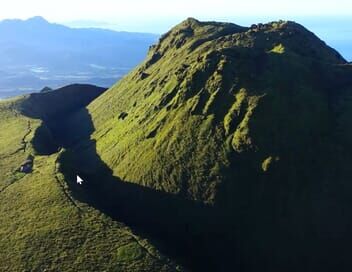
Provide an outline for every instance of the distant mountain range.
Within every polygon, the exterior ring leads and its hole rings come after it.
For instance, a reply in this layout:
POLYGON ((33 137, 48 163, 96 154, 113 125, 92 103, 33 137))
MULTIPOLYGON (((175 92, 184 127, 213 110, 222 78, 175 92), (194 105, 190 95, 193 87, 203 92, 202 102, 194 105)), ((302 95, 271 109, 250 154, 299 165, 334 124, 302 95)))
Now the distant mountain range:
POLYGON ((157 41, 158 36, 154 34, 121 32, 93 28, 79 29, 50 23, 41 17, 34 17, 27 20, 5 20, 0 23, 0 97, 7 96, 33 90, 37 90, 47 85, 53 88, 72 83, 90 83, 105 86, 109 86, 141 61, 145 56, 150 45, 157 41))

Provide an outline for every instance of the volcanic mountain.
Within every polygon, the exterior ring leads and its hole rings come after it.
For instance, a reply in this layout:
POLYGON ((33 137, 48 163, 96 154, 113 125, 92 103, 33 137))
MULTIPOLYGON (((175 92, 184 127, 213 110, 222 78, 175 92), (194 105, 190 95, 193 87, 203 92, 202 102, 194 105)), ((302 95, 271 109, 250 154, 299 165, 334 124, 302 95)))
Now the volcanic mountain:
POLYGON ((2 217, 0 238, 4 269, 65 270, 73 262, 82 270, 161 271, 183 270, 176 262, 193 271, 349 271, 351 266, 350 247, 352 241, 351 214, 352 178, 352 66, 338 53, 301 25, 287 20, 243 27, 231 23, 203 22, 190 18, 170 30, 151 48, 145 61, 107 91, 98 90, 86 100, 71 92, 49 91, 16 100, 1 102, 0 109, 5 115, 0 132, 2 187, 1 197, 2 217), (23 174, 16 170, 26 158, 34 163, 32 173, 23 174), (77 174, 84 180, 82 186, 76 183, 77 174))
POLYGON ((84 109, 74 115, 68 127, 77 131, 71 142, 71 153, 66 156, 94 185, 86 191, 98 196, 96 202, 114 217, 124 215, 126 221, 174 244, 180 243, 178 253, 188 256, 187 263, 196 267, 228 271, 229 267, 250 271, 297 271, 301 269, 326 271, 351 265, 348 249, 352 237, 349 213, 351 209, 351 123, 352 67, 338 53, 301 25, 287 20, 243 27, 231 23, 201 22, 190 18, 170 30, 150 49, 147 59, 133 71, 84 109), (81 124, 89 123, 89 127, 82 131, 81 124))

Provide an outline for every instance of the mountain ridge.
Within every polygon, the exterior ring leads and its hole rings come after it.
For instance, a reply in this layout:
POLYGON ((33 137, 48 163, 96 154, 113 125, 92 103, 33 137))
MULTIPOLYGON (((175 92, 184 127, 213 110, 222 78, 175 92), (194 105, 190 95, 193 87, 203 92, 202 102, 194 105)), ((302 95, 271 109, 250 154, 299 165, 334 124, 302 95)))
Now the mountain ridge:
MULTIPOLYGON (((281 21, 255 25, 245 28, 231 24, 200 22, 189 18, 161 37, 159 43, 151 48, 144 62, 87 107, 93 129, 88 140, 74 147, 75 153, 88 155, 77 159, 81 168, 92 149, 114 178, 128 184, 133 184, 211 207, 212 212, 198 217, 193 209, 182 211, 170 207, 170 213, 179 214, 189 232, 184 233, 179 225, 179 235, 200 237, 205 249, 215 248, 219 252, 211 257, 214 267, 230 267, 230 263, 223 264, 222 254, 247 271, 255 271, 260 268, 266 271, 296 271, 305 266, 313 270, 344 266, 348 264, 347 252, 343 237, 352 235, 342 226, 349 220, 338 211, 347 203, 341 187, 348 187, 346 181, 351 175, 347 165, 351 158, 343 147, 349 145, 348 110, 352 88, 351 71, 344 58, 307 29, 293 22, 281 21), (331 255, 329 265, 322 265, 328 249, 340 243, 342 249, 331 255), (316 252, 306 263, 304 259, 312 251, 316 252), (324 233, 335 236, 327 243, 324 233), (333 207, 328 207, 332 197, 335 201, 333 207), (212 237, 205 238, 205 233, 213 233, 212 237), (204 222, 217 222, 213 227, 204 222), (317 207, 326 207, 325 214, 317 207), (311 232, 315 234, 307 240, 307 235, 311 232), (333 178, 331 172, 339 174, 333 178), (323 243, 329 244, 324 250, 323 243), (223 248, 218 247, 221 240, 223 248)), ((72 119, 72 128, 88 114, 78 112, 72 119)), ((102 197, 101 202, 114 207, 119 202, 102 197)), ((88 177, 99 169, 91 165, 90 169, 82 169, 88 177)), ((146 198, 144 206, 153 201, 146 198)), ((201 250, 194 244, 194 251, 201 250)))
POLYGON ((56 140, 54 118, 66 118, 69 114, 85 106, 93 99, 102 93, 106 89, 87 85, 71 85, 58 90, 8 99, 0 102, 1 125, 0 138, 0 201, 1 205, 0 234, 0 269, 4 271, 36 270, 48 271, 183 271, 183 269, 158 251, 151 242, 139 235, 118 220, 113 220, 105 214, 74 197, 76 193, 80 194, 84 185, 74 184, 74 188, 68 186, 68 179, 61 170, 60 159, 64 151, 56 140), (24 161, 31 162, 31 167, 24 172, 20 168, 24 161))
MULTIPOLYGON (((349 249, 352 236, 349 217, 351 188, 352 138, 352 72, 351 65, 336 51, 328 46, 310 31, 293 22, 281 21, 253 25, 248 28, 226 23, 202 22, 190 17, 161 37, 159 43, 151 47, 145 61, 107 91, 95 87, 87 100, 75 99, 78 85, 63 90, 31 95, 24 98, 0 102, 0 109, 11 122, 2 121, 6 129, 0 131, 0 142, 5 160, 1 168, 11 182, 0 185, 14 189, 9 197, 17 208, 26 197, 15 197, 16 192, 27 192, 21 182, 36 187, 29 192, 38 192, 43 185, 58 193, 51 184, 56 184, 47 170, 54 168, 62 186, 73 202, 92 211, 88 226, 102 215, 104 224, 115 226, 104 229, 103 234, 119 232, 118 222, 123 222, 136 232, 137 237, 148 237, 146 244, 153 254, 146 253, 138 242, 124 247, 125 236, 113 241, 114 251, 104 251, 104 258, 95 263, 99 269, 160 270, 171 271, 184 269, 159 253, 153 246, 159 244, 169 258, 194 271, 303 271, 348 271, 351 265, 349 249), (13 171, 34 147, 34 172, 24 176, 13 171), (10 137, 17 125, 26 134, 10 137), (81 187, 76 182, 77 173, 85 181, 81 187), (42 185, 34 182, 44 176, 42 185), (156 252, 160 259, 149 258, 156 252)), ((82 235, 70 231, 78 241, 102 230, 94 224, 97 230, 90 229, 82 235)), ((33 268, 48 268, 40 256, 30 262, 33 268)), ((107 240, 99 239, 95 242, 101 247, 107 240)), ((87 248, 97 254, 93 242, 87 248)), ((44 198, 61 203, 62 198, 44 198)), ((80 267, 87 268, 81 259, 77 259, 80 267)), ((49 268, 53 270, 58 267, 55 260, 49 268)), ((83 228, 80 222, 74 222, 78 229, 83 228)), ((58 254, 49 250, 46 254, 58 254)), ((59 215, 66 219, 67 213, 59 215)), ((27 265, 19 261, 20 267, 27 265)))
POLYGON ((148 35, 158 36, 157 34, 151 33, 142 32, 124 31, 120 31, 108 29, 97 27, 72 27, 58 23, 48 21, 48 20, 41 16, 36 16, 26 19, 6 19, 0 20, 0 24, 4 23, 5 24, 10 24, 14 22, 17 23, 23 24, 27 23, 42 24, 53 25, 58 26, 63 28, 67 28, 75 30, 76 29, 80 30, 81 29, 89 29, 98 31, 115 33, 119 33, 123 34, 124 33, 148 35))

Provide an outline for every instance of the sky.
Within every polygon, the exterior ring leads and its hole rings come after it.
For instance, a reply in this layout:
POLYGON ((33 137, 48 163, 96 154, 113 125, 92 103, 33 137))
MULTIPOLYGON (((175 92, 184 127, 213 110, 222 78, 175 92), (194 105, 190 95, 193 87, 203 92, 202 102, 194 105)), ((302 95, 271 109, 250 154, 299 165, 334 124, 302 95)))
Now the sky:
POLYGON ((267 0, 243 0, 239 1, 233 0, 147 0, 33 0, 14 0, 6 1, 2 0, 0 12, 0 19, 15 18, 24 19, 39 15, 52 22, 63 23, 73 26, 89 26, 106 27, 121 30, 160 33, 164 32, 176 23, 188 17, 193 17, 203 20, 242 21, 246 18, 271 19, 324 16, 335 17, 352 17, 352 0, 346 0, 267 0))
POLYGON ((279 19, 295 21, 304 25, 330 44, 343 52, 348 59, 352 59, 352 11, 352 0, 219 0, 108 0, 12 0, 8 1, 2 0, 0 11, 0 19, 27 19, 34 16, 42 16, 50 22, 63 24, 72 27, 95 27, 111 29, 121 31, 144 32, 160 34, 164 33, 175 25, 188 17, 193 17, 200 20, 232 22, 244 26, 248 26, 254 23, 274 21, 279 19))

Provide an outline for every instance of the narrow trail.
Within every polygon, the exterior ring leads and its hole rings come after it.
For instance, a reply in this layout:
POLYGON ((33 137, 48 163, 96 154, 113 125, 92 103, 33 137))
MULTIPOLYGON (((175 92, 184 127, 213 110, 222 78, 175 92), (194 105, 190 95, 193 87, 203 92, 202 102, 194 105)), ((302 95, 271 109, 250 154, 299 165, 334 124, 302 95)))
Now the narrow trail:
POLYGON ((78 209, 80 217, 83 211, 76 202, 75 200, 68 191, 68 190, 65 185, 67 184, 66 181, 61 179, 59 175, 60 172, 58 167, 59 163, 60 156, 60 152, 59 152, 56 159, 54 163, 54 167, 55 179, 57 182, 62 191, 70 203, 78 209))
POLYGON ((148 248, 141 242, 141 239, 137 238, 139 237, 130 232, 124 232, 128 235, 139 245, 146 251, 146 253, 153 257, 154 259, 158 260, 162 259, 158 256, 148 248))
POLYGON ((101 212, 116 222, 122 223, 130 228, 134 233, 126 231, 127 235, 142 248, 144 252, 157 261, 166 256, 178 261, 183 267, 188 267, 196 271, 202 271, 205 266, 203 259, 199 258, 201 254, 193 252, 204 251, 200 246, 189 247, 192 239, 192 233, 189 228, 190 214, 204 214, 206 208, 176 196, 170 195, 123 181, 113 176, 110 168, 106 166, 97 153, 95 143, 89 139, 94 129, 89 114, 84 115, 84 126, 79 138, 79 142, 87 145, 84 155, 78 154, 77 143, 73 133, 75 130, 69 122, 71 114, 47 120, 45 124, 50 131, 56 146, 63 148, 58 154, 55 150, 56 157, 54 172, 56 182, 71 205, 77 209, 78 215, 83 221, 90 207, 101 212), (92 172, 85 168, 85 160, 94 165, 100 172, 92 172), (84 179, 84 183, 81 187, 75 183, 74 177, 78 174, 84 179), (157 252, 145 242, 143 238, 154 241, 157 252), (179 218, 172 215, 184 214, 181 210, 186 210, 188 214, 179 218), (161 251, 161 257, 157 253, 161 251), (199 259, 193 261, 193 257, 199 259))
MULTIPOLYGON (((31 123, 28 119, 27 124, 27 130, 21 140, 21 147, 16 150, 13 152, 7 155, 0 157, 0 159, 4 159, 14 155, 22 151, 25 153, 27 149, 28 143, 29 142, 25 139, 31 134, 32 130, 31 123)), ((21 177, 17 179, 13 180, 12 180, 8 182, 9 184, 3 187, 0 191, 0 193, 4 192, 6 190, 11 186, 22 179, 24 176, 21 177)), ((15 173, 17 171, 16 169, 15 173)))
POLYGON ((26 140, 27 137, 31 134, 32 130, 31 125, 31 123, 28 119, 27 128, 27 133, 23 136, 22 141, 22 146, 23 152, 26 152, 27 147, 28 143, 26 140))
POLYGON ((6 155, 0 156, 0 159, 5 159, 14 155, 22 151, 25 152, 27 151, 28 143, 29 142, 25 139, 31 134, 32 130, 31 123, 28 119, 27 124, 27 130, 23 137, 22 136, 21 142, 21 146, 19 148, 12 152, 6 155))
POLYGON ((25 139, 31 134, 32 130, 31 123, 28 119, 27 124, 27 130, 24 136, 22 137, 21 142, 21 147, 18 148, 18 149, 4 157, 2 158, 5 158, 14 155, 19 152, 21 151, 26 152, 28 144, 28 141, 25 139))

